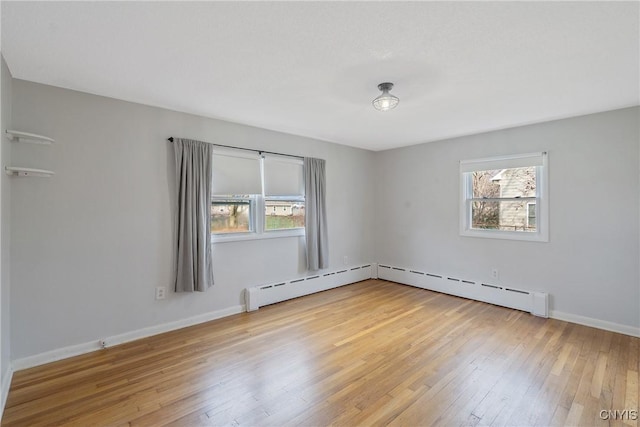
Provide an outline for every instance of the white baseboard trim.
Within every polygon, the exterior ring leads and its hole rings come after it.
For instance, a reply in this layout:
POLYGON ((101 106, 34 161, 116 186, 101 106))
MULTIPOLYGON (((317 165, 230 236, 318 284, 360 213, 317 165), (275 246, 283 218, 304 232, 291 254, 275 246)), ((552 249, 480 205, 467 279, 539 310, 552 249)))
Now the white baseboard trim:
MULTIPOLYGON (((105 338, 106 347, 108 347, 175 330, 244 312, 246 307, 243 305, 236 305, 228 308, 206 313, 188 318, 140 329, 105 338)), ((66 347, 14 360, 12 363, 12 370, 17 371, 37 366, 71 357, 99 350, 101 349, 99 342, 100 338, 92 341, 66 347)))
MULTIPOLYGON (((143 338, 179 329, 214 320, 240 313, 245 311, 245 305, 239 305, 207 313, 188 318, 149 327, 113 336, 106 339, 106 347, 121 344, 143 338)), ((94 346, 98 344, 94 343, 94 346)))
POLYGON ((449 275, 432 273, 416 269, 379 263, 378 267, 377 276, 381 279, 456 296, 489 303, 528 312, 543 317, 548 317, 548 311, 547 307, 548 297, 546 293, 512 287, 480 280, 457 274, 449 275), (542 302, 539 309, 535 304, 538 294, 542 302))
POLYGON ((565 321, 582 325, 610 331, 636 337, 640 337, 640 328, 628 325, 625 325, 598 319, 558 311, 554 310, 550 310, 550 317, 554 319, 565 321))
MULTIPOLYGON (((530 312, 536 314, 534 308, 528 304, 534 303, 525 293, 535 295, 541 293, 528 290, 519 290, 524 293, 507 293, 503 292, 507 287, 501 285, 497 288, 477 286, 482 281, 472 280, 462 281, 454 278, 452 281, 447 275, 437 274, 432 274, 404 267, 394 266, 390 264, 378 264, 377 276, 381 279, 466 298, 481 301, 530 312), (459 282, 463 282, 466 286, 461 286, 459 282)), ((636 337, 640 337, 640 328, 629 325, 625 325, 594 318, 553 310, 547 310, 545 301, 545 311, 548 317, 573 323, 636 337)))
POLYGON ((13 374, 13 370, 9 367, 8 367, 2 378, 1 388, 0 393, 0 420, 2 417, 3 413, 6 403, 9 391, 11 384, 13 374))

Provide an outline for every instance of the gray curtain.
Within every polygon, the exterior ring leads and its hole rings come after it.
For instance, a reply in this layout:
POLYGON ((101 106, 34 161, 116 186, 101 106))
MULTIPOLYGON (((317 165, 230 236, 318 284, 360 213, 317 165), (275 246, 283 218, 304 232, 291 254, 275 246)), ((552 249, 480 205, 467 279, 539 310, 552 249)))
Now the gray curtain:
POLYGON ((176 178, 176 232, 175 241, 176 247, 175 292, 182 292, 205 291, 214 284, 213 278, 210 234, 211 179, 212 173, 212 145, 198 141, 174 138, 174 145, 176 178))
POLYGON ((306 255, 307 269, 313 271, 329 267, 328 250, 328 237, 325 198, 326 189, 325 182, 325 160, 312 158, 304 158, 305 203, 305 225, 306 247, 306 255))

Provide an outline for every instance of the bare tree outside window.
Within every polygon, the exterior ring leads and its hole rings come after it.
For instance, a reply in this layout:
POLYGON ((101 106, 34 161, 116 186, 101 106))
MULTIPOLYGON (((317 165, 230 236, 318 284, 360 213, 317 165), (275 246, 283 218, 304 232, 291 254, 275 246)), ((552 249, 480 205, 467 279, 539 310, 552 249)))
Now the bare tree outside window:
MULTIPOLYGON (((499 202, 488 200, 477 200, 472 203, 472 228, 495 229, 499 228, 499 202)), ((492 199, 500 197, 500 185, 491 180, 500 171, 490 170, 485 171, 477 171, 472 174, 473 198, 492 199)))
POLYGON ((251 232, 250 218, 251 214, 251 201, 248 199, 243 199, 240 197, 236 199, 216 199, 212 200, 211 211, 211 232, 215 234, 246 232, 251 232))

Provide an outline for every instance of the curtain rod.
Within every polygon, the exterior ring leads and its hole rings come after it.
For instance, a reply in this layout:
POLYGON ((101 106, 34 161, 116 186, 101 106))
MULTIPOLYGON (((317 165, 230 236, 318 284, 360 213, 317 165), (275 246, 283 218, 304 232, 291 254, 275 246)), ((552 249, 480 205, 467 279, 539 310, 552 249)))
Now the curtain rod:
MULTIPOLYGON (((300 159, 304 159, 304 157, 295 155, 281 153, 262 150, 253 149, 233 146, 206 142, 207 143, 215 146, 228 148, 249 151, 256 152, 260 154, 260 155, 264 153, 267 154, 272 154, 276 155, 296 158, 300 159)), ((173 143, 174 137, 170 137, 166 140, 173 143)))

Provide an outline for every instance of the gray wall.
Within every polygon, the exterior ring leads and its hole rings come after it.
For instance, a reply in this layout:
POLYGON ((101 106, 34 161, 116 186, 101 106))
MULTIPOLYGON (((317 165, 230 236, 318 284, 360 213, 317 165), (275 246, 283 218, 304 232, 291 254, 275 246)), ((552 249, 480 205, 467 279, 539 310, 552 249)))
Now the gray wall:
POLYGON ((545 291, 551 294, 551 309, 557 312, 588 317, 630 326, 640 327, 639 226, 639 111, 637 107, 420 145, 378 153, 376 157, 376 206, 388 206, 388 212, 375 211, 376 261, 480 280, 489 280, 492 267, 499 269, 499 283, 525 289, 545 291), (459 236, 459 160, 549 150, 550 214, 550 241, 546 243, 474 238, 459 236))
POLYGON ((374 210, 373 169, 374 153, 339 145, 126 102, 19 80, 13 80, 13 126, 17 129, 49 136, 57 139, 53 146, 22 145, 13 147, 14 164, 55 170, 55 177, 14 179, 11 186, 12 264, 12 355, 14 359, 240 305, 244 287, 305 275, 302 237, 222 243, 214 245, 214 271, 216 286, 206 293, 178 294, 171 292, 166 300, 154 301, 155 286, 171 286, 173 217, 172 192, 173 155, 166 137, 175 136, 326 159, 330 251, 330 269, 342 266, 345 255, 353 265, 373 260, 373 216, 360 214, 374 210))
MULTIPOLYGON (((10 322, 10 252, 9 248, 10 242, 10 177, 4 173, 0 173, 0 311, 0 373, 2 380, 0 384, 4 384, 5 378, 9 371, 11 359, 10 322)), ((2 134, 0 141, 0 167, 10 163, 11 155, 11 143, 4 135, 4 130, 10 128, 11 122, 12 77, 4 59, 0 54, 1 65, 1 105, 0 130, 2 134)))
MULTIPOLYGON (((4 355, 9 319, 5 319, 9 278, 6 257, 11 256, 11 360, 239 305, 244 287, 305 275, 301 237, 215 244, 214 251, 216 286, 206 294, 172 294, 164 301, 154 301, 154 287, 171 285, 172 265, 172 151, 165 139, 171 135, 327 159, 331 269, 341 267, 346 255, 350 265, 378 261, 481 280, 489 278, 492 267, 500 270, 500 283, 550 293, 552 310, 632 326, 640 325, 639 250, 640 163, 638 107, 375 153, 304 138, 47 86, 3 77, 3 104, 7 104, 4 88, 12 85, 12 127, 56 138, 54 146, 12 144, 11 164, 55 170, 54 178, 3 178, 2 293, 2 351, 4 355), (458 228, 459 188, 458 160, 541 150, 549 150, 551 223, 550 243, 539 243, 460 237, 458 228), (10 223, 11 251, 5 250, 10 223)), ((2 156, 6 164, 8 144, 3 141, 2 156)))

